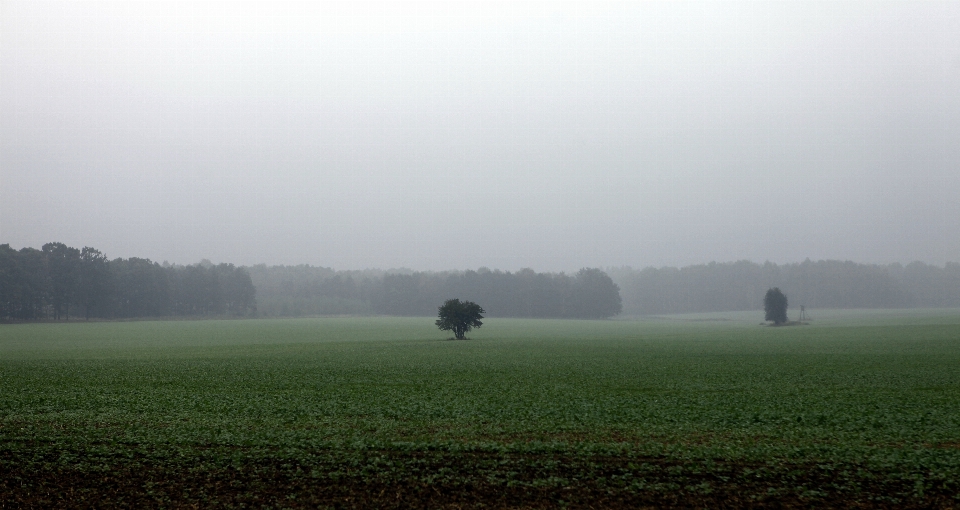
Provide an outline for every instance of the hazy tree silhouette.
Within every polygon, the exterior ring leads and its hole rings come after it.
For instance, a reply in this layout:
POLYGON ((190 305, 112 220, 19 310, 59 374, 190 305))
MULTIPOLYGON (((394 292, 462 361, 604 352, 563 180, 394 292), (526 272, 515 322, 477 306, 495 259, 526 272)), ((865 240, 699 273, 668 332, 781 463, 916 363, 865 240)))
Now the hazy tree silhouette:
POLYGON ((483 319, 482 313, 485 313, 484 309, 478 304, 468 301, 461 302, 459 299, 448 299, 443 305, 438 308, 438 319, 435 323, 440 330, 448 330, 453 331, 455 338, 459 340, 463 340, 467 332, 473 328, 479 328, 483 325, 480 319, 483 319))
POLYGON ((788 302, 787 298, 777 286, 768 290, 764 298, 765 320, 774 322, 777 325, 787 322, 787 310, 788 302))
POLYGON ((92 314, 103 314, 108 305, 108 300, 111 294, 110 283, 110 275, 107 257, 97 249, 90 247, 85 247, 80 251, 79 270, 79 281, 76 296, 77 303, 83 307, 85 318, 89 320, 92 314))
POLYGON ((70 247, 58 242, 44 244, 41 249, 49 278, 50 300, 52 305, 55 321, 64 318, 69 319, 69 306, 76 296, 79 280, 80 250, 70 247))

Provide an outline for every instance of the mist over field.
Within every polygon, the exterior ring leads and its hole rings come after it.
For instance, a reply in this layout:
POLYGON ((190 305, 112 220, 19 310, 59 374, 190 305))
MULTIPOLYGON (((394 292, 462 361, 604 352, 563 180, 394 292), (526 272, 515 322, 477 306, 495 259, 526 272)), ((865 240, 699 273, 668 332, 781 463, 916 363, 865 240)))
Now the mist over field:
POLYGON ((142 257, 184 265, 205 259, 242 265, 308 264, 343 269, 406 267, 419 270, 480 268, 575 272, 582 267, 672 266, 741 260, 784 262, 830 259, 876 264, 960 262, 960 4, 954 2, 715 2, 422 4, 402 1, 348 3, 116 3, 0 2, 0 241, 17 249, 57 241, 76 247, 95 246, 110 257, 142 257))

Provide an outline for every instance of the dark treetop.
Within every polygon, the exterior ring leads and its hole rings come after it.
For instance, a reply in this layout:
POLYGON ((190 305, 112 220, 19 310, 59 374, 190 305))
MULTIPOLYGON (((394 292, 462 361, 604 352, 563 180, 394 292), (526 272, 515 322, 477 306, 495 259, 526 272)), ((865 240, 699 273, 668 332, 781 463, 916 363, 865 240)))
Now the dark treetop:
POLYGON ((776 324, 781 324, 787 322, 787 315, 786 313, 788 304, 787 297, 783 294, 779 288, 775 287, 768 290, 765 296, 764 300, 765 320, 772 321, 776 324))
POLYGON ((459 299, 448 299, 443 305, 438 308, 438 319, 435 323, 441 331, 449 330, 453 332, 456 339, 463 340, 467 332, 473 328, 479 328, 483 325, 480 319, 483 319, 484 309, 478 304, 468 301, 461 302, 459 299))

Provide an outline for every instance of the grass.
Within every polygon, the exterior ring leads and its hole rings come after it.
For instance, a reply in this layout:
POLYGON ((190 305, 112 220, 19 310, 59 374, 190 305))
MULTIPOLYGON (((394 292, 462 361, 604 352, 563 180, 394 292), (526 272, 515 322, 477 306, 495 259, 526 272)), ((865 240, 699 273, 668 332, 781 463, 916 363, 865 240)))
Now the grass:
POLYGON ((955 507, 960 501, 960 312, 953 310, 891 312, 829 311, 817 314, 812 325, 792 328, 759 328, 759 314, 707 314, 606 321, 490 319, 466 341, 446 341, 429 318, 361 318, 17 324, 0 328, 0 506, 251 506, 255 507, 462 506, 526 507, 583 506, 878 506, 955 507))

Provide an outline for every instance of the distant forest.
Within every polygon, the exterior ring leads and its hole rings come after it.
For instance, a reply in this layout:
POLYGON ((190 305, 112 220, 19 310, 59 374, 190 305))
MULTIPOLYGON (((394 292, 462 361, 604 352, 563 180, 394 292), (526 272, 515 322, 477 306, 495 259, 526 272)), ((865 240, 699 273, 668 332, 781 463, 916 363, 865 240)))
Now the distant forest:
POLYGON ((948 263, 943 267, 916 262, 909 264, 873 265, 831 260, 778 265, 770 262, 762 264, 745 261, 688 266, 681 268, 666 267, 637 270, 629 268, 607 269, 608 273, 620 287, 625 314, 638 315, 705 312, 761 310, 764 293, 771 287, 779 287, 788 297, 790 310, 798 310, 801 304, 809 309, 848 308, 871 308, 960 307, 960 264, 948 263))
POLYGON ((916 262, 906 265, 871 265, 837 261, 809 261, 782 265, 750 262, 714 263, 684 267, 583 269, 575 274, 539 273, 527 268, 513 273, 487 269, 438 272, 364 270, 342 271, 307 265, 237 267, 231 264, 162 265, 143 258, 109 259, 95 248, 76 249, 57 242, 35 248, 12 249, 8 244, 0 245, 0 319, 11 320, 185 316, 264 316, 271 317, 378 314, 408 316, 432 316, 443 301, 454 297, 479 303, 490 317, 606 318, 622 313, 633 315, 760 310, 766 289, 777 286, 788 296, 791 312, 803 305, 809 309, 850 308, 960 307, 960 264, 948 263, 943 267, 916 262))
POLYGON ((88 247, 77 249, 58 243, 47 243, 39 250, 33 248, 13 249, 7 244, 0 245, 0 319, 33 320, 46 318, 67 319, 72 315, 87 318, 129 318, 142 317, 224 315, 246 316, 256 314, 255 289, 246 270, 229 264, 161 265, 147 259, 135 258, 110 260, 98 250, 88 247))
POLYGON ((248 268, 257 291, 260 314, 268 316, 289 316, 363 313, 408 316, 433 316, 444 300, 455 297, 476 302, 484 308, 487 316, 500 317, 608 318, 618 314, 622 308, 619 289, 607 274, 598 269, 583 269, 573 275, 549 273, 537 273, 528 268, 512 273, 485 269, 461 271, 429 272, 366 270, 360 271, 335 271, 329 268, 309 266, 273 266, 258 265, 248 268))
POLYGON ((366 270, 360 271, 340 271, 316 266, 255 266, 248 268, 258 292, 258 307, 264 316, 286 316, 344 314, 432 315, 443 299, 455 296, 482 304, 491 316, 597 318, 614 316, 619 310, 628 315, 761 310, 764 293, 771 287, 779 287, 787 295, 791 312, 803 305, 810 309, 856 308, 960 307, 960 264, 949 263, 942 267, 915 262, 908 265, 871 265, 840 261, 808 261, 779 265, 768 262, 763 265, 746 261, 636 270, 631 268, 585 269, 575 275, 535 272, 529 268, 513 273, 480 269, 476 271, 426 272, 366 270))

